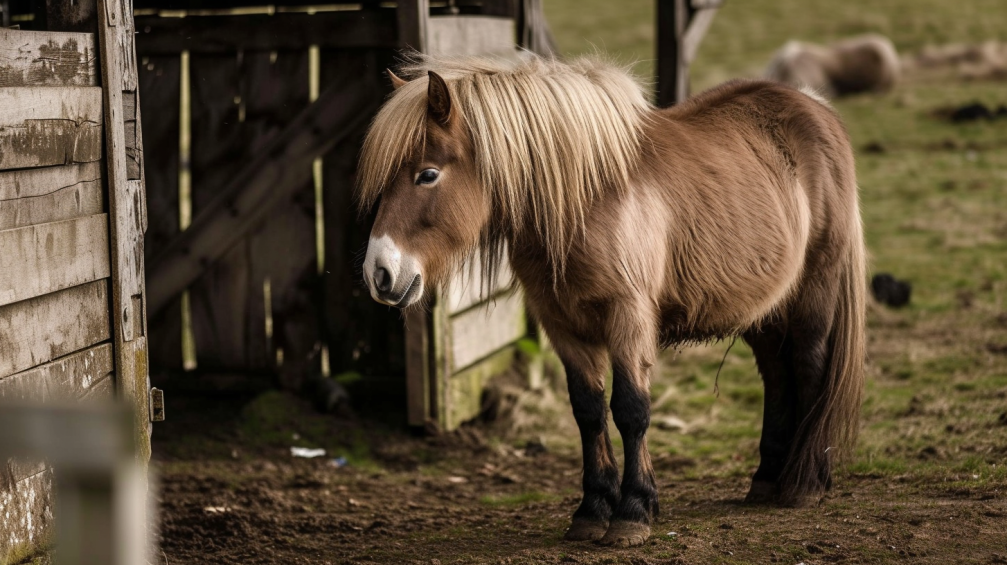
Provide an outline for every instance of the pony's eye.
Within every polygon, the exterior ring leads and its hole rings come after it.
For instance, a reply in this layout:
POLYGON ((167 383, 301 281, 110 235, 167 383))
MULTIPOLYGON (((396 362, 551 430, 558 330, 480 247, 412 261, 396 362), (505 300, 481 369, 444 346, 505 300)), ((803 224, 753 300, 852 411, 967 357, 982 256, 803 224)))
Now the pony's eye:
POLYGON ((439 176, 439 171, 436 169, 425 169, 418 175, 415 183, 419 185, 424 184, 430 184, 437 180, 439 176))

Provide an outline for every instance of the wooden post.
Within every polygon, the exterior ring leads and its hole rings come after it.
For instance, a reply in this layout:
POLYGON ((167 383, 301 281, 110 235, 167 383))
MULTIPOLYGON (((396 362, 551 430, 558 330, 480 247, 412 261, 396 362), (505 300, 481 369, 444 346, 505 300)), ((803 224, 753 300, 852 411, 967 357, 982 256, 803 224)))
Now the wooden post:
POLYGON ((694 59, 701 41, 723 0, 657 0, 657 105, 663 107, 670 106, 685 100, 689 94, 689 67, 694 59))
POLYGON ((144 468, 150 456, 149 388, 146 337, 143 237, 146 227, 146 212, 142 165, 142 146, 139 138, 140 122, 137 88, 137 73, 131 0, 97 0, 100 61, 103 90, 106 174, 109 200, 112 268, 112 321, 116 363, 116 381, 119 396, 135 408, 137 420, 137 459, 144 468))

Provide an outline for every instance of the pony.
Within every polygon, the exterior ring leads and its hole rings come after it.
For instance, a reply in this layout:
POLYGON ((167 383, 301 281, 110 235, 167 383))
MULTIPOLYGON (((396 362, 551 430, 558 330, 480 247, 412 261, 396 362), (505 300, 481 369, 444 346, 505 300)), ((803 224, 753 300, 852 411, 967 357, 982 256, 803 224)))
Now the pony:
POLYGON ((808 87, 829 98, 871 91, 882 92, 890 90, 899 79, 901 71, 901 62, 893 44, 888 38, 877 34, 868 34, 847 39, 825 46, 791 40, 775 53, 765 72, 765 78, 786 83, 796 87, 808 87))
POLYGON ((865 258, 853 156, 847 133, 835 111, 822 99, 767 80, 729 82, 666 110, 651 106, 638 82, 623 69, 593 58, 564 62, 532 56, 520 61, 416 56, 390 76, 396 88, 374 118, 361 149, 357 191, 362 211, 378 206, 363 266, 364 280, 374 300, 401 308, 423 308, 428 289, 447 283, 458 267, 479 251, 479 268, 492 274, 506 253, 531 315, 540 323, 565 369, 569 396, 583 448, 583 496, 564 537, 622 546, 643 544, 659 511, 658 490, 645 436, 650 422, 650 377, 660 348, 739 335, 752 347, 766 390, 759 465, 746 498, 751 503, 805 504, 830 488, 832 468, 855 442, 864 375, 865 258), (605 380, 612 368, 611 412, 626 452, 621 480, 607 426, 605 380))

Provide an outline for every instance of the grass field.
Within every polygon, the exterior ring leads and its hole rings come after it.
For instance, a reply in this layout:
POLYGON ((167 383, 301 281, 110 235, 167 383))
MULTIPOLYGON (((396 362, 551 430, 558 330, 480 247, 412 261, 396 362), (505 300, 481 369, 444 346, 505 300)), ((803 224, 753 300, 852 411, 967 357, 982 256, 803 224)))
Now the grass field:
MULTIPOLYGON (((237 435, 210 441, 199 450, 223 454, 212 463, 196 465, 181 454, 165 463, 165 542, 167 562, 534 563, 1007 563, 1007 214, 1007 120, 954 124, 934 116, 935 109, 978 101, 991 105, 1007 104, 1007 83, 962 80, 946 72, 912 75, 889 94, 859 96, 835 102, 853 139, 872 272, 887 272, 913 283, 912 304, 898 311, 873 303, 870 308, 868 380, 859 446, 822 506, 805 509, 750 508, 740 504, 757 461, 763 393, 750 350, 739 340, 725 357, 726 343, 665 353, 655 374, 650 445, 660 480, 662 513, 649 543, 633 550, 608 550, 560 541, 579 496, 579 447, 575 425, 563 393, 520 394, 515 418, 505 429, 476 427, 448 439, 412 439, 367 429, 347 432, 276 393, 239 413, 237 435), (293 429, 303 441, 345 454, 352 464, 336 471, 322 462, 289 460, 283 451, 293 429), (533 458, 525 443, 536 436, 549 448, 547 453, 533 458), (283 417, 275 422, 255 414, 275 413, 269 402, 281 404, 283 417), (672 417, 681 420, 685 430, 661 428, 672 417), (271 437, 265 452, 247 445, 271 437), (231 510, 207 514, 203 506, 231 510)), ((902 53, 933 44, 1007 39, 1007 5, 1001 0, 728 0, 709 31, 691 73, 695 91, 735 76, 757 76, 774 50, 791 38, 823 42, 866 31, 888 34, 902 53)), ((653 75, 653 1, 598 2, 545 0, 546 14, 565 54, 601 51, 633 66, 646 81, 653 75)))

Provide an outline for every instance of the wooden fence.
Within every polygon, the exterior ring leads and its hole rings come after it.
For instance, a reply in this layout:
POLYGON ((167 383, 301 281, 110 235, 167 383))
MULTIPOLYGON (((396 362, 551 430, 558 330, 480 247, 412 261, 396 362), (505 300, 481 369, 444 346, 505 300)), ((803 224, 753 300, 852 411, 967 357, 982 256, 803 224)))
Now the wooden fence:
MULTIPOLYGON (((43 14, 49 23, 47 32, 0 29, 0 338, 0 401, 56 402, 122 399, 136 412, 139 423, 135 430, 139 464, 144 467, 149 455, 148 393, 142 249, 145 220, 142 151, 140 140, 129 0, 55 5, 43 14)), ((0 561, 15 561, 38 552, 50 540, 52 523, 51 470, 43 462, 9 459, 0 469, 0 561)), ((15 15, 4 6, 5 22, 15 15)))

